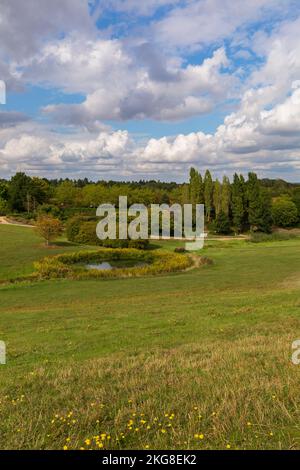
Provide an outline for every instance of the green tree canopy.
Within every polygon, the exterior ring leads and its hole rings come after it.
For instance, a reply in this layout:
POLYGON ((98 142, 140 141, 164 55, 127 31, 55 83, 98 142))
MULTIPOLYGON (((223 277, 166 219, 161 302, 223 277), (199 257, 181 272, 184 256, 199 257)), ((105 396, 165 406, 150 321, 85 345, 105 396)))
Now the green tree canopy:
POLYGON ((298 221, 298 212, 297 207, 293 201, 288 197, 279 197, 274 200, 272 204, 272 214, 273 220, 275 225, 281 227, 291 227, 295 225, 298 221))

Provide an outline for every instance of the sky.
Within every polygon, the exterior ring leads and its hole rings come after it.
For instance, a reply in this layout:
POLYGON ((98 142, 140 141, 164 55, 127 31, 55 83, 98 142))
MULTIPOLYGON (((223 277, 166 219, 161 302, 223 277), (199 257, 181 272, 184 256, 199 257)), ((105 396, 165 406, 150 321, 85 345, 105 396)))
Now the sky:
POLYGON ((255 171, 261 177, 300 182, 300 0, 50 0, 0 0, 0 78, 6 85, 6 104, 0 103, 0 178, 8 178, 17 171, 50 178, 58 177, 125 180, 154 179, 183 182, 187 180, 191 165, 204 172, 208 167, 215 177, 255 171))

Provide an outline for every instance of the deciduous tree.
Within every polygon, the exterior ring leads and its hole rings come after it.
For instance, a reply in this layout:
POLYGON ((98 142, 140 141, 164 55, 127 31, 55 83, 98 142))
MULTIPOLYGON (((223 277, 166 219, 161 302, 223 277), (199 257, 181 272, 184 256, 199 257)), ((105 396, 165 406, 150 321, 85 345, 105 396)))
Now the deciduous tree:
POLYGON ((37 233, 45 240, 46 246, 48 246, 51 241, 55 239, 62 234, 63 230, 63 226, 59 219, 49 216, 40 216, 37 221, 36 228, 37 233))

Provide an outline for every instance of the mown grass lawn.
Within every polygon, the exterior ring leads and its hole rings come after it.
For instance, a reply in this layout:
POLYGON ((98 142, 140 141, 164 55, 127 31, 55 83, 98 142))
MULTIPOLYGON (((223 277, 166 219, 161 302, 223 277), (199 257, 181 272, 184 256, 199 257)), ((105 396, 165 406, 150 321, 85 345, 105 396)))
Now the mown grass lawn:
MULTIPOLYGON (((66 280, 4 285, 0 286, 0 339, 6 341, 8 357, 7 365, 0 367, 1 422, 0 448, 158 448, 221 449, 300 448, 299 408, 300 368, 291 363, 291 342, 300 337, 300 240, 295 240, 254 245, 243 241, 209 242, 203 253, 214 260, 214 265, 180 274, 153 278, 93 281, 72 281, 66 280)), ((0 280, 31 273, 33 261, 50 254, 30 228, 0 226, 0 280)), ((78 249, 71 246, 61 246, 50 253, 78 249)), ((165 247, 174 248, 173 244, 161 243, 165 247)))

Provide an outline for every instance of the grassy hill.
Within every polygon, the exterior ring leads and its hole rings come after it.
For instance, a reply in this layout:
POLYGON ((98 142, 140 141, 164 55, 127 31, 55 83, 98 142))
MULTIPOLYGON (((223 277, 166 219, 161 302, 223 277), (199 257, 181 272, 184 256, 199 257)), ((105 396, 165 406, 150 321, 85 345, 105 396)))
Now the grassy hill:
MULTIPOLYGON (((215 261, 213 265, 180 274, 151 278, 96 281, 54 281, 0 285, 0 340, 6 341, 8 358, 7 365, 0 366, 1 448, 201 448, 205 449, 232 448, 300 448, 299 409, 300 368, 291 363, 291 342, 300 337, 299 295, 300 283, 300 239, 253 245, 244 241, 210 242, 203 252, 215 261)), ((14 278, 31 272, 33 261, 49 254, 79 249, 63 243, 48 251, 30 228, 0 226, 0 280, 14 278)), ((163 243, 164 247, 174 248, 174 243, 163 243)))

